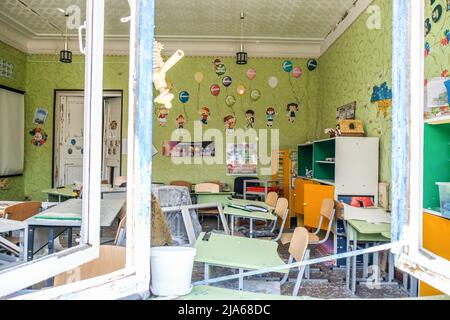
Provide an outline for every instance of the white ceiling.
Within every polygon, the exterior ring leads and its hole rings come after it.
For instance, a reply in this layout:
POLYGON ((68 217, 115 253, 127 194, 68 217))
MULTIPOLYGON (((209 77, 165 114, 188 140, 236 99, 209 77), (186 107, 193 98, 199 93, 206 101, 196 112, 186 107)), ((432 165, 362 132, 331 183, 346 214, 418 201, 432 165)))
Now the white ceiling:
MULTIPOLYGON (((240 36, 240 12, 245 12, 245 37, 248 42, 284 42, 320 45, 336 27, 348 10, 361 6, 361 1, 365 9, 372 0, 305 0, 156 0, 156 36, 167 41, 171 39, 178 41, 237 41, 240 36)), ((0 0, 0 22, 4 27, 0 26, 0 34, 6 30, 19 32, 29 39, 37 40, 60 39, 65 28, 65 17, 57 8, 66 8, 74 4, 79 6, 84 13, 86 0, 0 0)), ((128 0, 105 0, 106 4, 105 25, 105 34, 108 39, 119 40, 128 38, 129 30, 129 24, 120 22, 120 18, 129 15, 128 0)), ((74 34, 77 30, 73 30, 69 33, 74 34)))

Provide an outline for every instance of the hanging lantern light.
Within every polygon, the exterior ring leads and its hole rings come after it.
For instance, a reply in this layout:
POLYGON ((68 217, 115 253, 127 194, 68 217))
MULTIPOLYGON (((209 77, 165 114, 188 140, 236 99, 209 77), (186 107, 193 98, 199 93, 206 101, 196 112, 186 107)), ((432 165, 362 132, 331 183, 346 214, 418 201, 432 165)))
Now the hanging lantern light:
POLYGON ((60 53, 60 62, 65 63, 72 63, 72 53, 69 49, 68 42, 68 37, 67 22, 67 18, 70 16, 66 13, 65 15, 66 19, 66 24, 65 41, 64 50, 61 50, 60 53))
POLYGON ((245 16, 244 12, 241 12, 240 18, 241 22, 241 37, 240 52, 236 52, 238 53, 236 54, 237 58, 236 63, 239 65, 243 65, 247 64, 248 59, 248 55, 247 54, 244 50, 243 40, 244 34, 244 22, 245 16))

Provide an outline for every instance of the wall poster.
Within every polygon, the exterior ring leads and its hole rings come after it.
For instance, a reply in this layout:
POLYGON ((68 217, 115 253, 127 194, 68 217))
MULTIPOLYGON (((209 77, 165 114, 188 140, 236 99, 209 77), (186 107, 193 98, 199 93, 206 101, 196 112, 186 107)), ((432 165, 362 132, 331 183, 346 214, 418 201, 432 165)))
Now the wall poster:
POLYGON ((163 142, 162 152, 164 157, 175 157, 179 158, 186 157, 215 157, 215 142, 212 141, 194 142, 166 141, 167 142, 163 142))
POLYGON ((243 175, 251 175, 249 176, 257 175, 257 167, 258 161, 257 144, 227 144, 226 156, 227 174, 228 176, 243 175))

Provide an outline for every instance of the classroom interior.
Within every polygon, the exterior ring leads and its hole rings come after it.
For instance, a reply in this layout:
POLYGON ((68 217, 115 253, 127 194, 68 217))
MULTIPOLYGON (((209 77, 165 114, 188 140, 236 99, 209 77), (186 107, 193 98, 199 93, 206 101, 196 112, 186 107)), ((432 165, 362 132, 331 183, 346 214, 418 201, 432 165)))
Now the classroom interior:
MULTIPOLYGON (((150 296, 170 296, 188 299, 395 299, 441 297, 445 293, 397 268, 390 250, 370 252, 373 247, 391 243, 393 107, 393 2, 382 0, 249 1, 157 0, 155 6, 155 41, 149 52, 138 51, 152 61, 154 89, 146 102, 151 110, 144 119, 150 119, 151 142, 145 152, 151 164, 151 198, 145 199, 151 208, 151 285, 150 296), (289 272, 279 266, 323 257, 322 262, 294 267, 289 272), (239 277, 246 271, 270 269, 258 275, 239 277), (344 255, 360 249, 358 256, 344 255), (225 276, 231 280, 210 281, 225 276)), ((142 154, 133 135, 134 121, 140 124, 138 116, 130 121, 132 97, 130 66, 136 57, 130 57, 130 8, 127 0, 105 0, 102 100, 98 121, 103 127, 94 134, 87 129, 94 116, 86 111, 87 56, 79 48, 88 45, 86 27, 79 44, 78 27, 84 23, 90 0, 7 0, 0 3, 0 275, 0 299, 31 295, 115 272, 125 267, 127 250, 134 244, 127 237, 127 211, 131 211, 129 192, 133 185, 129 174, 131 154, 142 154), (85 243, 86 232, 85 197, 91 187, 86 181, 86 174, 94 181, 99 181, 100 236, 99 257, 70 270, 18 286, 17 275, 22 266, 40 261, 85 243), (101 170, 93 174, 86 165, 92 155, 101 158, 101 170)), ((448 164, 450 131, 449 78, 450 4, 445 0, 425 1, 425 83, 423 165, 422 247, 445 259, 450 259, 450 169, 448 164)))

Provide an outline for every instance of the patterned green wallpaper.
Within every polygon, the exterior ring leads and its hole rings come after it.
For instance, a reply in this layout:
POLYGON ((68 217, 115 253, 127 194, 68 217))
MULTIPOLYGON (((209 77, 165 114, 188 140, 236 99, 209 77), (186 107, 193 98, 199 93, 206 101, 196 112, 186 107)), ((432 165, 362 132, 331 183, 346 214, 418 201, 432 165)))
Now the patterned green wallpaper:
MULTIPOLYGON (((14 74, 13 79, 8 79, 0 76, 0 84, 8 87, 25 91, 26 81, 26 54, 23 53, 9 46, 2 42, 0 42, 0 59, 6 60, 10 63, 14 64, 14 74)), ((22 177, 16 177, 8 179, 10 182, 10 187, 6 190, 0 190, 0 199, 10 200, 15 199, 24 199, 24 183, 25 179, 22 175, 22 177)))
POLYGON ((430 31, 425 39, 425 76, 426 80, 436 77, 445 77, 449 76, 450 64, 450 47, 449 43, 450 39, 450 13, 447 9, 447 1, 443 0, 436 0, 432 6, 430 1, 426 1, 426 6, 425 15, 427 20, 426 25, 430 26, 430 31), (437 13, 441 12, 442 14, 439 20, 433 21, 433 11, 436 17, 440 17, 437 13), (443 10, 439 12, 439 6, 443 10))
POLYGON ((381 29, 368 30, 367 23, 370 14, 363 13, 357 20, 319 60, 320 82, 320 112, 318 116, 318 135, 325 137, 324 129, 336 126, 336 108, 356 100, 357 104, 356 118, 364 121, 366 135, 380 138, 380 181, 391 181, 391 144, 392 136, 391 115, 390 108, 386 115, 378 109, 377 104, 371 102, 372 91, 374 86, 380 86, 385 80, 391 89, 392 39, 392 1, 376 0, 372 3, 381 9, 381 29))
MULTIPOLYGON (((280 129, 280 148, 293 148, 305 140, 314 138, 313 128, 315 121, 318 104, 318 71, 309 71, 306 66, 307 60, 303 59, 289 59, 295 66, 299 66, 303 71, 303 75, 297 79, 283 70, 283 62, 287 59, 254 59, 250 57, 248 65, 242 66, 237 65, 234 58, 220 58, 227 69, 225 75, 219 76, 214 71, 213 62, 217 57, 186 57, 170 70, 167 77, 169 81, 173 83, 173 92, 176 97, 169 115, 166 128, 159 126, 156 111, 154 123, 154 145, 161 151, 163 141, 169 141, 173 130, 177 128, 176 119, 180 114, 184 114, 183 105, 177 97, 182 90, 190 93, 190 99, 186 106, 186 112, 189 118, 185 128, 193 133, 194 123, 202 120, 199 112, 202 107, 207 106, 211 112, 210 122, 203 129, 217 128, 225 132, 223 118, 233 112, 225 103, 225 99, 228 94, 236 96, 237 102, 233 107, 237 120, 236 128, 245 128, 246 124, 245 112, 249 109, 255 110, 255 130, 266 129, 266 109, 270 106, 275 106, 277 114, 274 123, 273 129, 280 129), (295 96, 300 99, 300 110, 294 123, 289 123, 287 115, 287 104, 296 101, 295 96), (256 102, 252 102, 249 95, 250 89, 259 89, 262 97, 256 102), (216 97, 209 92, 212 84, 219 84, 222 92, 216 97), (194 76, 198 72, 202 72, 205 77, 200 87, 200 95, 198 92, 199 88, 194 76), (233 80, 232 85, 226 89, 221 83, 224 76, 231 76, 233 80), (238 85, 243 85, 247 88, 247 92, 241 101, 237 92, 238 85), (273 76, 277 77, 279 81, 278 85, 274 90, 269 86, 268 79, 273 76), (256 69, 256 78, 250 81, 246 76, 249 69, 256 69)), ((167 182, 181 179, 196 182, 201 182, 207 180, 219 180, 232 184, 234 177, 226 177, 226 165, 215 165, 204 167, 197 165, 173 165, 170 158, 164 158, 160 152, 154 158, 153 176, 155 181, 167 182)))

